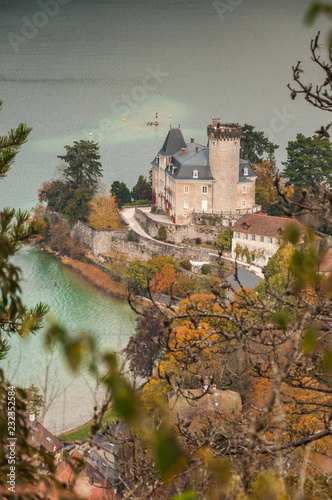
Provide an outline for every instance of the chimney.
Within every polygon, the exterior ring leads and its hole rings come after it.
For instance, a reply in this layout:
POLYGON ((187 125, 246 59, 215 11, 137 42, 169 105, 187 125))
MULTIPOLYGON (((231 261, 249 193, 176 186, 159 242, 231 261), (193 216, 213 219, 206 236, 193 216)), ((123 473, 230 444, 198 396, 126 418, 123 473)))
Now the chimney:
POLYGON ((199 149, 197 145, 196 147, 196 152, 197 154, 199 149))
POLYGON ((194 143, 194 137, 191 137, 191 143, 194 143))
POLYGON ((35 413, 33 412, 29 412, 29 420, 32 422, 36 421, 35 420, 35 413))
POLYGON ((169 162, 171 165, 172 161, 172 156, 169 156, 169 162))
POLYGON ((217 388, 215 384, 212 385, 212 390, 216 391, 217 388))
POLYGON ((184 156, 185 156, 186 150, 186 148, 181 148, 181 155, 184 156))

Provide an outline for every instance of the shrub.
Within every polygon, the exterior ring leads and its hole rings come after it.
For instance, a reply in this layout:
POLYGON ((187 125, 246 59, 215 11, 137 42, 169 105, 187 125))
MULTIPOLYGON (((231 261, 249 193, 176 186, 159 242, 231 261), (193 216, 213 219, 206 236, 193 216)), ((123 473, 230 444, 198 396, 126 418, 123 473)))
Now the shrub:
POLYGON ((201 269, 202 274, 206 275, 210 273, 210 266, 207 264, 203 264, 202 268, 201 269))
POLYGON ((216 241, 216 245, 220 248, 226 250, 230 250, 231 248, 233 235, 233 231, 230 229, 224 230, 226 231, 221 232, 216 241))
POLYGON ((180 263, 181 266, 186 270, 191 271, 192 267, 191 263, 189 259, 183 259, 180 263))
POLYGON ((130 204, 133 205, 138 206, 141 205, 149 205, 151 204, 151 200, 145 199, 142 199, 135 201, 130 204))
POLYGON ((163 267, 167 265, 167 266, 171 266, 176 272, 178 268, 178 265, 176 261, 175 261, 173 257, 165 255, 159 255, 159 256, 152 258, 147 261, 147 263, 150 267, 153 274, 155 274, 158 272, 162 271, 163 267))
POLYGON ((195 242, 198 246, 199 245, 202 243, 201 238, 197 237, 195 240, 195 242))
POLYGON ((155 213, 157 210, 157 209, 156 205, 152 205, 151 208, 151 213, 155 213))
POLYGON ((132 242, 137 242, 137 238, 136 233, 135 234, 132 230, 128 232, 127 237, 127 241, 132 242))
POLYGON ((158 238, 161 240, 165 241, 167 237, 167 235, 166 230, 164 226, 160 226, 159 230, 158 231, 158 238))

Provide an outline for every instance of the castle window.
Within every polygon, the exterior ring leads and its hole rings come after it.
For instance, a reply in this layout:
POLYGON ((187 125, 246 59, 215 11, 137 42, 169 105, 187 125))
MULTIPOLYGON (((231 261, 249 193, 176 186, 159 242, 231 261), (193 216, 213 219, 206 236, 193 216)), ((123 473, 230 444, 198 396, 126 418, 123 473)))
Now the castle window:
POLYGON ((252 241, 255 241, 255 235, 252 235, 252 241))
POLYGON ((253 254, 251 257, 252 262, 256 261, 255 260, 255 256, 253 254))
POLYGON ((234 141, 234 148, 238 147, 237 146, 237 141, 234 141))
POLYGON ((198 178, 198 170, 193 170, 193 178, 198 178))
POLYGON ((189 193, 189 186, 184 186, 184 193, 187 194, 189 193))
POLYGON ((243 171, 244 172, 244 176, 248 176, 248 169, 246 166, 243 171))
POLYGON ((184 212, 183 217, 187 217, 187 214, 185 213, 184 212))
POLYGON ((260 238, 261 243, 262 242, 264 242, 264 238, 262 235, 260 238))
POLYGON ((247 186, 245 185, 243 186, 242 187, 242 193, 245 194, 247 193, 247 186))
POLYGON ((246 208, 246 200, 243 200, 242 203, 242 208, 246 208))
POLYGON ((237 231, 236 236, 239 240, 240 236, 240 233, 238 232, 237 231))
POLYGON ((247 240, 248 240, 248 234, 244 234, 244 239, 247 240))
POLYGON ((215 148, 216 144, 216 142, 214 141, 212 141, 212 148, 215 148))
POLYGON ((207 194, 208 192, 208 187, 206 186, 202 186, 202 194, 207 194))
POLYGON ((236 253, 236 259, 238 260, 240 256, 239 253, 236 253))
POLYGON ((272 243, 272 238, 269 238, 268 241, 268 243, 272 243))
POLYGON ((184 201, 184 208, 189 208, 189 201, 184 201))
POLYGON ((280 244, 280 239, 278 238, 277 237, 276 242, 279 246, 280 244))

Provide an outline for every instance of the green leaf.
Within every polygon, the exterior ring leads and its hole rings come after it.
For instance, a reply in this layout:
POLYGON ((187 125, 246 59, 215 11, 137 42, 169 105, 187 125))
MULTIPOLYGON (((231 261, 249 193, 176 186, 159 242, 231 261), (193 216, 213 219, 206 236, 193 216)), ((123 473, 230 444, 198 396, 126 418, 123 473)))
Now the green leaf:
POLYGON ((69 366, 73 372, 77 372, 82 364, 83 355, 85 350, 84 342, 82 338, 78 338, 68 342, 64 347, 64 352, 67 363, 68 362, 69 366))
POLYGON ((315 351, 317 347, 317 341, 318 331, 313 327, 309 327, 306 331, 305 333, 303 345, 303 353, 305 354, 309 354, 315 351))
POLYGON ((284 240, 285 242, 289 242, 293 244, 297 244, 299 242, 300 232, 298 226, 294 223, 289 223, 285 229, 284 234, 284 240))
POLYGON ((44 341, 45 347, 48 349, 54 348, 53 347, 56 342, 64 343, 66 341, 67 337, 67 333, 65 329, 55 322, 54 324, 50 325, 45 334, 44 341))
POLYGON ((164 480, 169 480, 183 469, 185 465, 185 460, 183 454, 182 454, 176 441, 174 433, 169 428, 162 424, 152 437, 152 445, 154 457, 158 468, 164 480))
POLYGON ((321 11, 321 6, 320 2, 313 2, 309 7, 306 13, 305 12, 304 23, 308 25, 312 25, 321 11))
POLYGON ((273 316, 273 318, 278 328, 282 330, 286 330, 291 320, 291 314, 289 310, 282 308, 273 316))
POLYGON ((324 370, 327 375, 332 375, 332 349, 329 349, 325 352, 324 357, 324 370))
POLYGON ((174 497, 173 498, 172 500, 198 500, 198 498, 196 492, 192 490, 190 490, 174 497))

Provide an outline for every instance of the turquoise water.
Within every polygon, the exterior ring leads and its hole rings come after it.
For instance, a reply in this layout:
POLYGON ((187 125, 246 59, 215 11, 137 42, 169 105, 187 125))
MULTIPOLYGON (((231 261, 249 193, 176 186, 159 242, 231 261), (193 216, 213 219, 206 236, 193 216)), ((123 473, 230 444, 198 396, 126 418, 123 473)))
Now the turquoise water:
MULTIPOLYGON (((54 257, 48 254, 27 247, 21 250, 14 262, 24 270, 24 278, 22 282, 23 302, 30 307, 41 301, 47 303, 51 309, 49 320, 58 320, 73 335, 81 331, 88 331, 94 336, 101 350, 115 349, 119 351, 126 346, 129 338, 133 331, 136 316, 125 301, 109 297, 87 284, 77 273, 60 265, 54 257)), ((91 418, 95 392, 95 383, 84 370, 79 376, 73 376, 64 364, 57 349, 53 354, 46 353, 43 347, 44 329, 36 334, 23 340, 13 336, 10 340, 11 348, 7 362, 2 364, 13 384, 27 386, 33 383, 42 388, 47 387, 47 400, 51 405, 45 416, 45 424, 54 432, 80 424, 91 418)))
POLYGON ((63 146, 79 139, 91 137, 100 142, 105 186, 109 188, 114 179, 125 181, 131 188, 141 173, 148 175, 150 162, 162 144, 170 124, 180 125, 187 140, 192 135, 202 143, 206 142, 206 126, 215 115, 228 122, 250 123, 263 130, 281 147, 277 152, 279 167, 285 156, 285 146, 299 131, 310 136, 327 117, 299 99, 291 101, 287 85, 291 80, 291 66, 302 59, 305 69, 305 81, 319 80, 320 75, 313 72, 309 51, 310 40, 317 30, 326 26, 322 18, 313 29, 305 27, 302 21, 308 0, 222 0, 69 0, 59 7, 55 16, 47 16, 44 26, 39 3, 26 0, 0 0, 0 99, 4 100, 4 108, 0 115, 0 133, 22 121, 33 127, 33 132, 6 181, 0 187, 2 204, 29 208, 36 203, 38 189, 43 181, 54 177, 59 162, 56 156, 64 153, 63 146), (146 122, 154 120, 155 112, 159 113, 160 127, 147 127, 146 122), (30 22, 41 26, 29 32, 25 25, 30 22), (19 36, 25 40, 13 43, 12 36, 19 36), (220 11, 222 3, 229 7, 224 14, 220 11))
MULTIPOLYGON (((44 181, 55 177, 64 145, 83 138, 91 138, 99 142, 104 174, 103 183, 108 189, 114 180, 125 181, 131 188, 140 174, 148 175, 151 161, 162 144, 170 125, 180 126, 186 139, 192 136, 201 143, 206 143, 206 126, 215 114, 226 122, 247 122, 264 131, 280 148, 277 152, 278 167, 285 158, 285 146, 300 132, 310 136, 328 118, 299 99, 291 101, 287 84, 292 78, 291 68, 300 58, 305 68, 305 81, 321 81, 310 61, 309 44, 318 29, 324 30, 327 24, 322 20, 310 29, 303 26, 302 19, 309 0, 221 0, 49 0, 54 12, 46 15, 38 1, 22 0, 0 0, 0 99, 5 102, 0 117, 0 135, 23 121, 34 128, 28 143, 23 147, 8 177, 0 182, 0 205, 28 209, 36 204, 38 190, 44 181), (147 127, 146 122, 154 120, 157 111, 160 127, 147 127)), ((42 300, 50 304, 53 313, 71 330, 87 329, 92 331, 103 347, 124 347, 134 327, 134 316, 125 302, 108 298, 94 290, 72 272, 59 266, 53 258, 31 249, 24 249, 16 260, 23 269, 24 300, 31 305, 42 300)), ((46 423, 53 431, 80 423, 90 416, 94 391, 89 388, 86 377, 73 378, 63 369, 55 353, 50 369, 49 382, 61 389, 46 418, 46 423)), ((48 364, 40 344, 39 335, 23 342, 12 339, 9 372, 18 383, 43 385, 48 364)))

